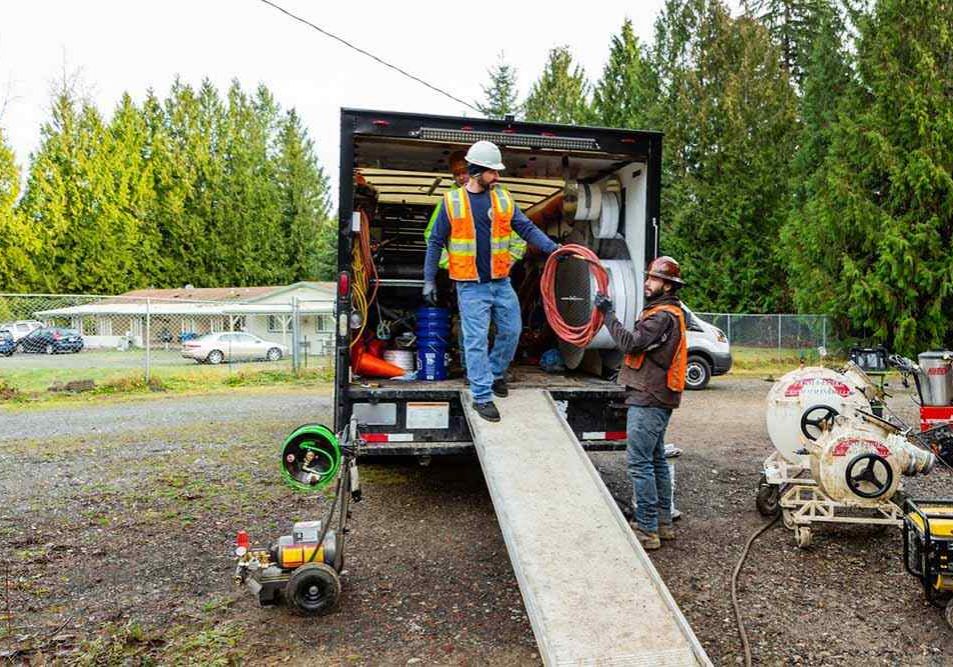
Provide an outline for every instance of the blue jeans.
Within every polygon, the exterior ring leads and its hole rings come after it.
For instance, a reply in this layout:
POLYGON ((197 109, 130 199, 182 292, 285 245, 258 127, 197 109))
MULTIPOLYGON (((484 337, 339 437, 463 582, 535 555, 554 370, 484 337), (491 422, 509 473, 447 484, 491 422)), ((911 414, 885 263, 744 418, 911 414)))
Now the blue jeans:
POLYGON ((644 532, 657 533, 659 523, 671 524, 672 520, 671 514, 672 492, 670 473, 664 454, 664 436, 671 414, 670 408, 630 406, 627 413, 627 465, 629 477, 632 481, 636 508, 636 523, 644 532))
POLYGON ((456 285, 465 352, 466 371, 474 401, 480 403, 492 400, 492 381, 504 377, 507 369, 515 354, 522 326, 518 299, 508 277, 484 283, 458 281, 456 285), (496 323, 496 335, 492 352, 488 351, 489 330, 491 321, 496 323))

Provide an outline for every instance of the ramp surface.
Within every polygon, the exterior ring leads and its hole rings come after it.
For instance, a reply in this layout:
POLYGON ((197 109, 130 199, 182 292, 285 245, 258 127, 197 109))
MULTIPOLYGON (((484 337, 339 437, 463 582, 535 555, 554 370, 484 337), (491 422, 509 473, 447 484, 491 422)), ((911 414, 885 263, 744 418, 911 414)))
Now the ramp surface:
POLYGON ((495 400, 503 419, 498 423, 487 422, 474 412, 468 391, 464 403, 473 438, 541 655, 546 665, 708 665, 712 664, 576 438, 558 413, 553 399, 544 389, 514 389, 507 398, 495 400))

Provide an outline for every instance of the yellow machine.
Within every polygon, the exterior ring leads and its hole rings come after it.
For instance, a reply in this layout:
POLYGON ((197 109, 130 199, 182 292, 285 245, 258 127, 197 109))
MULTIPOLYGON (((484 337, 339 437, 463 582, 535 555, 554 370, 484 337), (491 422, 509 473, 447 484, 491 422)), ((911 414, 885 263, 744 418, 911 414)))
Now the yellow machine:
POLYGON ((945 615, 949 624, 953 627, 953 500, 919 500, 907 499, 904 508, 904 560, 907 571, 921 580, 928 601, 945 610, 945 615))

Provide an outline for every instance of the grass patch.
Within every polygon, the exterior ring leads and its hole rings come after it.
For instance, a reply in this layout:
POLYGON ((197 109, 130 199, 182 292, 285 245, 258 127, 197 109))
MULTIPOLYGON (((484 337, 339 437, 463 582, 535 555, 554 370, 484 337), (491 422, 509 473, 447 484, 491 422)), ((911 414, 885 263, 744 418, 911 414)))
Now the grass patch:
POLYGON ((816 349, 810 348, 797 349, 793 348, 768 348, 737 346, 731 346, 732 361, 731 375, 746 377, 779 377, 790 371, 798 368, 802 363, 806 366, 824 365, 835 368, 844 363, 846 359, 828 356, 822 361, 816 349))

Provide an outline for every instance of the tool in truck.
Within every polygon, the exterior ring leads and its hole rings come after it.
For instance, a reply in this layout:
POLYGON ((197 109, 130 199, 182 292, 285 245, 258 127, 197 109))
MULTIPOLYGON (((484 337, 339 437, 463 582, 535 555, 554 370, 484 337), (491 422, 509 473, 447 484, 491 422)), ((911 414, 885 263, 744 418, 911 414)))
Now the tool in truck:
MULTIPOLYGON (((661 173, 661 134, 650 132, 345 109, 341 117, 337 324, 335 355, 335 429, 353 431, 365 458, 412 454, 424 461, 435 455, 477 453, 540 652, 545 664, 712 664, 584 451, 625 447, 625 391, 613 379, 623 357, 592 304, 597 288, 611 295, 619 321, 631 329, 641 308, 645 267, 657 254, 661 173), (505 214, 518 208, 547 241, 529 249, 523 261, 514 264, 497 254, 518 303, 521 326, 507 384, 508 396, 496 404, 503 420, 488 422, 473 407, 476 388, 447 373, 447 364, 461 353, 450 330, 460 314, 460 299, 436 271, 439 306, 420 306, 428 244, 423 237, 432 210, 452 189, 449 156, 483 141, 496 145, 505 171, 481 175, 490 200, 483 208, 505 214), (547 263, 552 280, 543 279, 547 243, 563 243, 570 260, 547 263), (546 308, 555 308, 566 329, 580 332, 566 341, 552 326, 546 308), (558 373, 542 369, 541 359, 559 356, 558 373), (401 367, 363 363, 367 358, 402 361, 401 367)), ((475 255, 460 263, 479 278, 475 255)), ((471 195, 463 192, 452 200, 469 206, 471 195)), ((499 215, 497 232, 505 230, 499 215)))
POLYGON ((509 249, 513 231, 548 255, 559 247, 525 216, 506 189, 499 184, 499 173, 505 169, 499 148, 491 142, 482 140, 471 145, 466 155, 469 179, 463 187, 452 189, 446 193, 430 234, 425 255, 423 297, 430 306, 437 306, 436 270, 439 256, 444 249, 448 252, 450 277, 455 286, 467 364, 466 371, 473 397, 473 407, 477 414, 489 421, 500 421, 500 416, 492 397, 504 398, 508 395, 506 372, 514 357, 522 328, 519 302, 510 280, 513 257, 509 249), (492 351, 488 350, 490 323, 497 325, 492 351))

